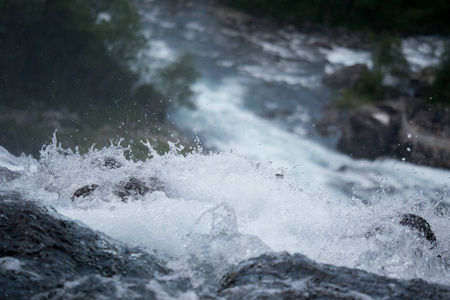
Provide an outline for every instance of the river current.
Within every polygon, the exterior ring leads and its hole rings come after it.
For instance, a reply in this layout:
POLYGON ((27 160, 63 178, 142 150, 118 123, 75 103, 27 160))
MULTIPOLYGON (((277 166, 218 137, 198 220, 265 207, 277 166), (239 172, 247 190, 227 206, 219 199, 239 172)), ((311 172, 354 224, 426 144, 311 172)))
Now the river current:
MULTIPOLYGON (((370 53, 334 46, 331 50, 314 45, 314 37, 286 29, 266 31, 243 31, 227 25, 213 14, 206 2, 196 1, 191 7, 181 9, 175 1, 137 1, 144 23, 144 31, 150 37, 151 50, 142 57, 153 65, 165 65, 184 52, 194 54, 196 67, 203 76, 194 87, 197 94, 195 110, 181 109, 169 116, 175 126, 198 139, 207 151, 200 148, 185 156, 178 153, 182 146, 174 141, 168 154, 159 156, 148 141, 149 157, 146 161, 132 161, 129 148, 117 144, 98 150, 93 148, 86 154, 58 147, 57 134, 49 145, 43 149, 39 160, 24 156, 16 158, 0 147, 0 165, 23 173, 22 177, 6 184, 0 189, 21 191, 28 197, 42 201, 64 215, 82 222, 123 242, 145 248, 170 262, 171 267, 192 278, 194 286, 204 280, 203 263, 213 266, 208 275, 220 277, 232 265, 244 259, 270 251, 299 252, 316 261, 360 269, 395 278, 406 279, 418 278, 449 285, 450 209, 449 203, 450 171, 422 166, 387 158, 374 161, 356 160, 337 152, 334 147, 335 138, 322 138, 315 132, 315 125, 321 115, 324 105, 330 101, 331 93, 321 82, 322 75, 342 66, 362 62, 370 63, 370 53), (430 224, 438 240, 434 247, 398 223, 403 213, 413 213, 424 217, 430 224), (116 187, 133 176, 150 185, 156 177, 162 188, 143 195, 131 195, 126 204, 115 192, 116 187), (88 196, 71 200, 74 191, 89 184, 98 184, 98 188, 88 196), (110 157, 120 163, 121 168, 108 168, 101 162, 110 157)), ((437 62, 422 39, 404 41, 405 51, 411 63, 416 67, 437 62)))

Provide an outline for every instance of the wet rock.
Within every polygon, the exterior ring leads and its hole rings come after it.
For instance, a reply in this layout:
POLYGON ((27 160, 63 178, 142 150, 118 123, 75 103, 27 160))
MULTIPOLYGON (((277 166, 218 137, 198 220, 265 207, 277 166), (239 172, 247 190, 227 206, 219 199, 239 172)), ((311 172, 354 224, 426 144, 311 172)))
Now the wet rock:
POLYGON ((98 188, 99 185, 95 184, 89 184, 91 185, 87 185, 75 191, 76 192, 72 195, 71 200, 74 201, 76 197, 77 198, 81 197, 85 197, 89 195, 98 188))
POLYGON ((132 198, 136 198, 140 196, 143 196, 150 192, 159 191, 164 191, 164 185, 157 177, 153 177, 149 178, 148 182, 144 182, 143 180, 133 177, 132 177, 127 181, 122 181, 117 187, 115 194, 121 198, 125 202, 132 198))
POLYGON ((411 85, 414 91, 414 96, 417 97, 422 97, 426 95, 429 91, 433 83, 435 82, 436 78, 436 69, 433 67, 427 67, 415 73, 411 76, 411 85))
POLYGON ((400 224, 404 226, 407 226, 416 231, 422 236, 426 238, 432 245, 435 245, 437 241, 436 237, 434 233, 431 228, 430 224, 423 218, 417 215, 413 214, 403 214, 401 221, 400 219, 400 224))
POLYGON ((0 165, 0 183, 4 183, 9 182, 20 177, 21 176, 19 172, 16 172, 12 171, 5 167, 1 167, 0 165))
POLYGON ((347 89, 355 86, 356 83, 360 80, 364 73, 368 71, 367 65, 363 64, 356 64, 351 66, 340 69, 333 73, 328 75, 325 75, 323 79, 323 83, 333 88, 342 89, 347 89))
POLYGON ((391 147, 396 141, 396 136, 399 129, 399 117, 397 112, 388 106, 364 106, 350 112, 348 122, 342 131, 342 135, 337 146, 340 151, 347 153, 356 158, 363 158, 374 159, 383 155, 388 155, 392 153, 391 147))
POLYGON ((0 299, 114 299, 135 298, 136 294, 141 296, 136 299, 155 299, 155 292, 146 287, 152 280, 170 295, 174 296, 190 287, 188 282, 183 279, 160 281, 161 276, 173 274, 165 264, 150 254, 139 249, 125 246, 100 233, 61 216, 56 212, 37 203, 23 199, 19 194, 0 194, 0 299))
POLYGON ((421 280, 412 280, 406 281, 389 278, 373 274, 360 270, 317 263, 300 254, 289 254, 285 252, 266 254, 241 262, 234 271, 228 273, 221 280, 221 287, 219 291, 219 296, 229 299, 366 299, 445 299, 450 297, 450 287, 435 284, 431 284, 421 280))
POLYGON ((284 110, 272 110, 259 114, 263 117, 270 119, 272 119, 280 117, 288 117, 292 115, 293 113, 293 111, 286 109, 282 109, 284 110))
POLYGON ((349 110, 347 122, 341 128, 342 134, 337 146, 339 150, 356 158, 363 158, 374 159, 381 156, 393 157, 417 164, 421 164, 444 168, 450 168, 450 108, 440 108, 428 105, 420 100, 408 98, 399 100, 385 101, 375 105, 358 107, 349 110))
POLYGON ((97 166, 103 169, 117 169, 122 167, 122 163, 118 160, 116 158, 109 156, 105 156, 107 157, 99 157, 95 158, 92 160, 91 161, 92 164, 97 166))
POLYGON ((121 163, 114 158, 112 157, 105 157, 104 161, 103 166, 108 168, 110 169, 114 169, 119 168, 123 165, 121 163))
POLYGON ((428 105, 419 100, 411 99, 407 101, 403 101, 401 127, 398 134, 398 145, 396 152, 398 157, 410 162, 443 168, 450 168, 450 107, 444 108, 428 105))

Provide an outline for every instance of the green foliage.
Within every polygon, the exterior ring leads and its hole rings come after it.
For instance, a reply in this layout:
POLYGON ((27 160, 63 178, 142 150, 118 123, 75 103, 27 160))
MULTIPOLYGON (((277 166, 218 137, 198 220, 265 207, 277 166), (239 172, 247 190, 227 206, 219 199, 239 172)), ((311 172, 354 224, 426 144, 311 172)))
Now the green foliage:
POLYGON ((450 42, 446 42, 445 49, 440 64, 436 71, 436 79, 432 87, 432 96, 426 100, 432 103, 436 103, 445 106, 450 106, 450 42))
POLYGON ((383 78, 384 76, 382 72, 374 70, 369 70, 364 72, 360 80, 356 83, 354 89, 353 87, 352 92, 360 97, 365 98, 372 101, 381 101, 385 95, 387 89, 383 85, 383 78))
POLYGON ((140 30, 141 26, 139 16, 129 0, 0 0, 0 104, 12 108, 27 109, 33 102, 48 108, 68 107, 71 111, 86 112, 85 120, 95 122, 95 118, 90 118, 87 111, 98 114, 107 113, 135 120, 141 117, 154 121, 164 121, 171 100, 172 106, 183 105, 192 106, 193 93, 191 86, 199 76, 192 63, 192 57, 184 54, 174 63, 158 72, 158 87, 162 93, 149 83, 144 84, 136 89, 134 88, 139 78, 139 65, 136 61, 137 54, 148 45, 140 30))
POLYGON ((374 71, 384 74, 390 74, 390 75, 402 78, 407 78, 410 74, 410 68, 408 63, 403 53, 402 48, 401 39, 387 35, 383 35, 380 39, 374 48, 372 55, 373 67, 374 71))
POLYGON ((336 97, 335 106, 341 108, 345 108, 356 107, 364 104, 368 104, 383 100, 388 90, 382 83, 383 79, 383 74, 378 71, 368 70, 363 73, 361 77, 355 85, 355 86, 346 90, 338 97, 336 97))
POLYGON ((403 54, 401 46, 401 40, 397 38, 384 35, 377 43, 372 53, 373 68, 364 72, 353 88, 348 89, 344 94, 342 99, 339 104, 341 106, 354 106, 365 103, 380 101, 398 96, 399 90, 397 86, 386 86, 384 82, 385 77, 388 76, 399 79, 399 81, 408 81, 410 74, 410 69, 407 61, 403 54))
POLYGON ((151 84, 149 82, 138 87, 134 92, 131 99, 134 105, 142 108, 149 118, 153 119, 157 121, 163 121, 165 120, 169 105, 169 103, 166 99, 166 97, 151 84))
POLYGON ((225 4, 257 16, 266 17, 298 24, 313 23, 334 26, 343 26, 355 29, 379 32, 390 31, 421 34, 432 33, 450 33, 450 27, 450 2, 445 0, 382 0, 378 1, 368 0, 282 0, 275 1, 270 0, 220 0, 225 4))
POLYGON ((162 93, 167 96, 173 107, 184 106, 192 109, 194 106, 192 99, 195 93, 190 86, 198 79, 200 75, 193 65, 193 56, 188 54, 183 54, 173 63, 165 68, 162 69, 157 72, 156 79, 158 86, 162 93))
POLYGON ((137 76, 129 67, 137 53, 145 45, 145 41, 139 31, 140 27, 139 16, 128 0, 0 0, 0 78, 0 103, 10 106, 27 107, 30 98, 47 105, 54 106, 66 105, 79 108, 84 106, 93 100, 101 102, 111 102, 115 99, 125 97, 137 76))

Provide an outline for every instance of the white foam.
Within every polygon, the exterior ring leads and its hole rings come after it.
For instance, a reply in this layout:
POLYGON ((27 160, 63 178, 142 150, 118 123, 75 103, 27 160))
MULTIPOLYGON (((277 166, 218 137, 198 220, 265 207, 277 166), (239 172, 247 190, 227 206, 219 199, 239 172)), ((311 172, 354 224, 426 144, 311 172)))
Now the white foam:
POLYGON ((402 49, 408 62, 410 65, 413 71, 419 71, 419 70, 429 66, 437 66, 439 62, 444 49, 444 44, 443 40, 433 37, 413 37, 402 40, 402 49))
POLYGON ((23 166, 20 166, 18 162, 18 159, 7 151, 4 147, 0 146, 0 166, 5 167, 13 171, 16 171, 23 170, 23 166))
MULTIPOLYGON (((91 151, 84 155, 58 148, 56 141, 43 152, 37 168, 15 181, 15 188, 24 191, 30 198, 41 199, 55 207, 58 211, 122 241, 156 250, 161 257, 186 259, 187 255, 197 255, 220 271, 226 270, 227 265, 269 249, 279 251, 299 252, 321 262, 360 268, 383 274, 384 270, 390 270, 386 275, 405 278, 420 278, 443 283, 447 282, 448 274, 434 258, 439 254, 446 258, 445 249, 449 248, 450 234, 447 222, 435 214, 434 204, 427 199, 430 189, 445 194, 448 187, 449 171, 440 170, 385 161, 356 163, 352 160, 285 132, 243 110, 237 112, 232 108, 242 104, 239 97, 241 90, 230 82, 228 88, 233 88, 236 98, 219 104, 220 109, 206 98, 199 102, 202 110, 210 106, 211 119, 222 113, 233 115, 235 130, 249 130, 241 124, 247 122, 251 130, 243 139, 231 135, 222 140, 222 147, 234 150, 206 155, 195 153, 185 156, 177 154, 175 148, 168 155, 160 156, 150 149, 153 158, 143 162, 134 162, 125 158, 122 147, 112 147, 91 151), (424 244, 418 244, 413 235, 406 235, 398 223, 398 216, 406 212, 418 213, 429 221, 440 243, 437 248, 431 250, 424 244), (150 186, 153 176, 164 182, 165 190, 134 197, 124 204, 114 192, 116 186, 131 177, 139 178, 150 186), (375 189, 369 205, 365 205, 355 197, 345 196, 333 184, 343 187, 346 182, 353 182, 356 188, 375 189), (72 202, 70 198, 76 189, 94 183, 100 187, 90 195, 72 202), (103 157, 113 157, 123 163, 120 169, 108 169, 99 163, 103 157), (394 195, 380 189, 391 186, 402 191, 394 195), (215 207, 220 207, 225 202, 225 207, 214 222, 215 207), (343 163, 347 164, 347 171, 339 172, 332 170, 343 163), (270 139, 267 145, 254 144, 265 138, 270 139), (419 247, 424 255, 415 257, 415 247, 419 247), (421 196, 416 190, 424 188, 426 196, 421 196), (379 233, 373 229, 381 226, 387 229, 379 233), (371 238, 366 237, 369 232, 375 232, 371 238), (245 151, 247 158, 237 154, 245 151), (260 127, 260 132, 255 129, 255 122, 260 127), (414 247, 403 247, 412 243, 414 247), (227 215, 232 217, 226 222, 227 215)), ((219 89, 209 93, 222 94, 219 89)))
POLYGON ((244 65, 237 68, 252 77, 263 80, 267 82, 271 82, 286 83, 290 85, 300 85, 304 87, 312 88, 317 87, 321 80, 321 77, 318 75, 309 75, 297 74, 294 72, 274 70, 266 66, 252 65, 244 65))
POLYGON ((22 267, 21 268, 22 263, 19 260, 12 257, 1 257, 0 260, 0 269, 2 269, 4 271, 13 271, 17 272, 21 271, 22 267))
POLYGON ((318 50, 324 54, 325 54, 327 61, 333 64, 337 64, 346 66, 350 66, 358 63, 365 64, 371 69, 372 64, 371 55, 369 51, 357 50, 341 47, 334 47, 331 50, 322 48, 318 50))
POLYGON ((154 58, 161 59, 169 61, 170 60, 174 60, 176 57, 176 52, 168 47, 166 42, 159 40, 152 40, 151 46, 150 50, 149 55, 154 58))

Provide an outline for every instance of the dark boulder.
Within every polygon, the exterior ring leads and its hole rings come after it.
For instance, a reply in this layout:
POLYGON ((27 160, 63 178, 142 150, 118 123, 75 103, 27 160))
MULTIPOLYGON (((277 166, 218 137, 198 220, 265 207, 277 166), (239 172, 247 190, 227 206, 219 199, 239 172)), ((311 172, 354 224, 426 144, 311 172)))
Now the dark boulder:
MULTIPOLYGON (((129 247, 115 241, 103 234, 61 216, 55 211, 35 202, 25 200, 20 194, 11 192, 2 192, 0 198, 0 299, 157 299, 197 298, 189 280, 176 274, 161 261, 142 249, 129 247)), ((219 291, 199 285, 194 289, 208 291, 204 295, 204 299, 370 299, 446 299, 450 297, 450 287, 428 283, 422 280, 397 280, 365 272, 360 270, 317 263, 300 254, 276 253, 269 253, 242 262, 221 278, 219 291)), ((415 228, 416 224, 422 224, 417 228, 423 228, 423 223, 420 217, 408 217, 404 223, 415 228)), ((217 286, 205 280, 204 285, 217 286)))
POLYGON ((341 127, 342 134, 337 146, 339 150, 356 158, 374 159, 381 156, 393 157, 414 163, 446 168, 450 168, 450 108, 440 108, 428 105, 417 99, 402 99, 393 101, 385 101, 375 105, 358 107, 349 110, 347 121, 341 127))
POLYGON ((171 271, 160 261, 145 251, 121 245, 105 235, 94 231, 73 221, 65 219, 56 212, 32 201, 26 201, 17 193, 0 194, 0 299, 97 299, 102 298, 115 299, 132 298, 136 294, 141 296, 135 299, 154 299, 156 294, 145 286, 152 280, 156 280, 163 290, 173 295, 190 287, 186 280, 158 281, 161 276, 170 275, 171 271))
POLYGON ((425 68, 420 70, 412 75, 411 78, 410 83, 412 88, 414 92, 414 96, 417 97, 425 97, 430 91, 432 86, 436 79, 436 68, 434 67, 427 67, 425 68))
POLYGON ((228 273, 222 279, 219 295, 227 299, 446 299, 450 297, 450 287, 428 283, 422 280, 410 280, 406 281, 388 278, 360 270, 317 263, 300 254, 291 255, 284 252, 267 254, 241 262, 234 271, 228 273))
POLYGON ((431 228, 430 224, 423 218, 417 215, 413 214, 404 214, 401 219, 400 222, 401 225, 410 227, 412 229, 418 232, 420 236, 424 237, 425 238, 433 245, 435 245, 437 241, 436 237, 434 233, 431 228))
POLYGON ((450 107, 440 108, 436 106, 428 105, 419 100, 413 99, 403 100, 401 127, 398 134, 398 146, 396 150, 397 156, 410 162, 427 165, 435 167, 450 168, 450 107))
POLYGON ((342 89, 346 89, 354 87, 355 85, 361 78, 365 72, 368 72, 368 67, 364 64, 356 64, 351 66, 342 68, 331 74, 325 75, 323 79, 323 83, 333 88, 342 89))
POLYGON ((363 158, 374 159, 383 155, 390 155, 392 152, 392 148, 396 141, 397 135, 399 128, 399 114, 396 109, 389 106, 378 105, 380 106, 366 106, 350 111, 348 117, 348 123, 342 129, 342 134, 337 146, 340 151, 347 153, 356 158, 363 158))
POLYGON ((96 184, 89 184, 91 185, 87 185, 75 191, 76 192, 72 195, 71 200, 74 201, 75 199, 76 198, 89 196, 91 194, 100 186, 96 184))

